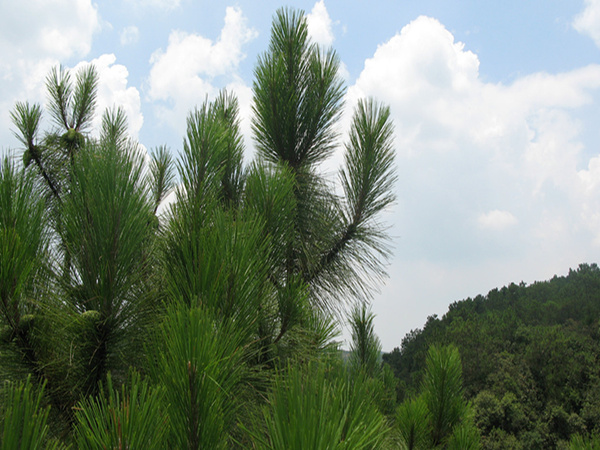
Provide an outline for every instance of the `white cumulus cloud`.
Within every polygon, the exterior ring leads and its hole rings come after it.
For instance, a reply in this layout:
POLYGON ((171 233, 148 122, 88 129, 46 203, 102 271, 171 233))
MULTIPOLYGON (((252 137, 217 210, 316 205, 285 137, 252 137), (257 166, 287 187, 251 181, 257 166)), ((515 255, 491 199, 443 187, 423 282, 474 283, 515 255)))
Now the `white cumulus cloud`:
POLYGON ((100 29, 100 22, 97 10, 90 0, 52 0, 42 1, 22 0, 24 1, 3 2, 0 17, 0 48, 2 52, 4 62, 11 61, 11 57, 19 59, 41 57, 52 57, 62 59, 74 56, 83 57, 88 53, 91 47, 93 34, 100 29))
POLYGON ((469 51, 464 51, 464 44, 455 42, 453 36, 435 19, 422 16, 403 28, 400 33, 378 47, 373 57, 365 62, 365 66, 355 86, 349 90, 351 99, 368 95, 383 99, 392 104, 397 120, 399 144, 401 151, 409 151, 416 141, 425 142, 429 145, 448 147, 446 132, 465 126, 465 115, 475 115, 468 103, 478 93, 473 91, 480 88, 478 77, 479 60, 476 55, 469 51))
POLYGON ((23 0, 2 2, 0 21, 0 137, 1 145, 16 146, 16 142, 10 131, 12 127, 9 115, 16 101, 45 102, 44 80, 51 68, 70 59, 85 57, 91 49, 94 34, 100 29, 100 18, 96 6, 89 0, 51 0, 43 1, 23 0))
POLYGON ((221 87, 231 86, 233 88, 245 86, 238 74, 239 63, 245 56, 242 46, 255 38, 258 33, 246 25, 246 19, 239 8, 227 7, 224 26, 218 39, 214 41, 198 34, 192 34, 181 31, 174 31, 170 34, 167 49, 154 52, 150 60, 152 66, 148 82, 148 95, 151 101, 159 102, 157 113, 163 121, 168 123, 180 132, 185 128, 185 117, 193 107, 202 103, 208 97, 213 98, 221 87))
POLYGON ((582 123, 583 107, 593 105, 600 95, 600 66, 593 65, 558 74, 537 73, 519 78, 510 84, 484 82, 479 75, 479 58, 454 37, 437 19, 420 16, 386 42, 379 46, 348 93, 348 102, 350 106, 360 97, 372 96, 390 105, 396 131, 397 165, 399 174, 398 199, 395 215, 395 233, 403 237, 396 252, 436 261, 456 255, 472 260, 494 250, 504 257, 519 257, 530 248, 557 247, 557 239, 566 246, 585 248, 589 242, 582 232, 590 233, 600 240, 600 202, 600 185, 594 181, 600 174, 600 162, 586 152, 582 140, 582 123), (505 229, 507 234, 506 241, 488 239, 480 233, 482 227, 505 229), (496 205, 510 205, 510 212, 498 209, 496 205))
POLYGON ((334 40, 334 35, 332 29, 332 22, 325 5, 324 0, 319 0, 314 6, 311 12, 306 15, 307 24, 308 28, 308 32, 313 41, 326 47, 331 46, 334 40))
POLYGON ((583 11, 576 16, 573 22, 574 28, 581 33, 587 35, 592 38, 597 46, 600 47, 600 0, 585 0, 585 7, 583 11))

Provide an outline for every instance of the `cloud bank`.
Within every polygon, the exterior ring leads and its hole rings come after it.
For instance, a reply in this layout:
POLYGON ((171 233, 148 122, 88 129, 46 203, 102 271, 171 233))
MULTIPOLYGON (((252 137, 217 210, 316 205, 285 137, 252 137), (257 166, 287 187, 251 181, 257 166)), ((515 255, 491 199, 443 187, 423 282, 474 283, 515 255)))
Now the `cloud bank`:
MULTIPOLYGON (((597 252, 600 240, 600 156, 586 149, 582 141, 584 107, 597 101, 600 94, 600 65, 591 65, 559 74, 537 73, 519 78, 510 84, 486 83, 479 76, 480 61, 436 19, 422 16, 409 23, 397 34, 379 46, 348 93, 350 106, 360 97, 372 96, 390 105, 395 125, 399 182, 397 187, 398 203, 389 221, 394 223, 395 255, 390 268, 391 278, 383 293, 383 302, 375 311, 387 311, 378 317, 378 329, 389 330, 420 321, 401 307, 419 298, 432 300, 429 311, 443 313, 449 302, 513 281, 539 279, 575 266, 597 252), (479 286, 478 291, 465 293, 465 286, 479 286), (394 323, 401 315, 403 324, 394 323), (402 314, 389 313, 402 308, 402 314)), ((382 336, 385 343, 392 337, 382 336)), ((423 309, 415 307, 414 314, 423 309)))
POLYGON ((93 37, 100 29, 100 18, 96 6, 89 0, 50 0, 42 2, 26 1, 3 2, 0 20, 0 81, 0 123, 5 124, 0 131, 1 145, 15 145, 16 141, 11 134, 9 114, 16 101, 45 102, 44 80, 50 69, 59 63, 71 59, 85 57, 91 49, 93 37))

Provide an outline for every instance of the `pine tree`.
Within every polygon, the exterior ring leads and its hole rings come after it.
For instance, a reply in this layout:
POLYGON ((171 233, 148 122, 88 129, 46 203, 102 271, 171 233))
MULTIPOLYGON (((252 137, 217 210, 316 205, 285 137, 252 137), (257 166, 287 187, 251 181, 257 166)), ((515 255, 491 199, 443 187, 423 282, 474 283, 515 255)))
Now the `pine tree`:
POLYGON ((11 114, 21 144, 23 166, 8 158, 0 168, 0 304, 2 377, 17 380, 28 377, 45 382, 44 398, 51 411, 37 401, 35 409, 52 424, 53 437, 87 449, 102 445, 144 445, 148 424, 167 448, 227 448, 252 442, 277 420, 275 407, 288 383, 307 384, 315 373, 331 386, 319 401, 330 402, 338 417, 323 411, 336 446, 354 441, 358 447, 373 448, 382 443, 388 429, 372 398, 372 383, 342 366, 335 351, 335 322, 352 302, 367 300, 372 286, 384 273, 387 236, 377 217, 393 202, 394 168, 390 111, 372 100, 360 101, 354 114, 340 178, 341 197, 318 168, 339 146, 336 125, 341 115, 344 92, 337 55, 310 42, 303 12, 282 8, 274 18, 270 47, 258 60, 254 87, 253 128, 258 157, 245 167, 237 99, 226 91, 189 113, 181 158, 176 162, 165 147, 156 148, 147 159, 139 145, 128 137, 126 116, 120 107, 105 111, 97 135, 90 133, 96 106, 98 75, 92 66, 75 73, 58 67, 47 76, 48 112, 55 128, 45 133, 40 129, 43 107, 19 102, 11 114), (176 200, 159 218, 160 204, 173 190, 176 200))

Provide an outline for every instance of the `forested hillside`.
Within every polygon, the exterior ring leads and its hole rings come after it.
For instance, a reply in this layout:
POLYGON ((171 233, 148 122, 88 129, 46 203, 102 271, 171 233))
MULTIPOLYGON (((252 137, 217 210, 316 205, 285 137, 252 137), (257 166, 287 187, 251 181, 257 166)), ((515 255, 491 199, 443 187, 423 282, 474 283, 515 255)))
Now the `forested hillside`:
POLYGON ((600 270, 596 264, 583 264, 566 275, 527 286, 523 283, 492 290, 486 295, 452 303, 444 317, 430 316, 423 328, 411 331, 402 341, 401 346, 383 357, 399 379, 399 400, 410 398, 419 390, 428 348, 434 344, 454 344, 461 354, 465 395, 472 402, 475 422, 482 435, 482 447, 502 449, 516 448, 531 449, 563 448, 576 434, 587 436, 600 432, 600 322, 600 270))

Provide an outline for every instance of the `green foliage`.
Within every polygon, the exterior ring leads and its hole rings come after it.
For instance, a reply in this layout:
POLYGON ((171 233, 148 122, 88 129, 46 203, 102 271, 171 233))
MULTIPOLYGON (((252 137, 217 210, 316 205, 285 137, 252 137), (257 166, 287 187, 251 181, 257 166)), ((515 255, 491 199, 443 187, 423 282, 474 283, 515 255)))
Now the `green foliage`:
POLYGON ((115 146, 88 145, 81 154, 71 174, 73 181, 72 187, 63 207, 63 239, 72 264, 70 286, 79 287, 73 298, 76 309, 83 311, 94 310, 100 312, 102 320, 113 319, 120 324, 128 321, 130 312, 140 294, 139 287, 146 275, 144 271, 144 252, 151 234, 148 224, 152 209, 146 188, 143 184, 141 156, 135 148, 121 149, 115 146))
POLYGON ((120 148, 125 148, 129 140, 127 126, 127 119, 125 111, 122 107, 114 107, 105 111, 102 117, 102 122, 100 132, 100 142, 108 146, 120 148))
POLYGON ((352 340, 350 344, 349 361, 349 369, 353 374, 364 377, 372 393, 373 399, 381 412, 390 418, 394 415, 396 407, 396 387, 397 383, 392 370, 388 365, 380 363, 381 343, 374 330, 374 315, 365 303, 356 304, 350 314, 349 323, 352 334, 352 340))
POLYGON ((400 445, 406 449, 422 449, 429 448, 476 449, 480 448, 479 439, 479 432, 473 422, 470 405, 465 401, 463 393, 460 356, 457 349, 452 346, 441 347, 433 346, 428 350, 426 370, 421 386, 421 392, 418 397, 405 400, 398 408, 396 414, 396 427, 399 433, 400 445))
POLYGON ((229 320, 214 320, 206 309, 178 306, 169 308, 152 350, 157 355, 151 355, 151 375, 155 384, 164 387, 164 407, 170 418, 169 440, 172 448, 230 448, 229 436, 232 431, 240 405, 238 401, 243 381, 247 375, 246 361, 249 330, 252 322, 229 320))
POLYGON ((47 421, 49 408, 42 405, 44 385, 36 389, 29 377, 25 383, 9 384, 4 385, 4 395, 0 419, 0 429, 2 433, 0 437, 0 449, 5 450, 21 449, 26 450, 35 450, 43 448, 57 448, 53 445, 44 447, 48 433, 47 421))
POLYGON ((49 239, 47 227, 45 223, 46 215, 44 201, 38 197, 35 182, 31 174, 18 171, 15 163, 5 156, 0 165, 0 323, 9 327, 13 336, 20 335, 24 330, 20 326, 20 322, 24 315, 33 313, 33 308, 24 300, 33 294, 36 282, 44 276, 45 260, 49 239))
POLYGON ((461 360, 457 348, 449 346, 439 348, 434 346, 429 349, 427 359, 427 366, 422 388, 423 400, 427 406, 431 425, 431 436, 433 445, 439 445, 446 441, 453 429, 465 415, 467 411, 467 405, 463 397, 461 360))
POLYGON ((133 448, 166 448, 166 440, 167 420, 161 409, 161 389, 150 387, 146 381, 141 381, 139 374, 132 374, 130 387, 122 386, 121 392, 114 387, 110 375, 107 378, 106 393, 103 388, 100 395, 94 398, 89 398, 78 405, 75 416, 77 425, 75 429, 75 438, 78 449, 133 448))
POLYGON ((478 429, 471 423, 462 423, 454 427, 453 431, 448 441, 448 445, 447 446, 448 450, 476 450, 480 449, 480 437, 478 429))
POLYGON ((360 100, 352 122, 349 143, 346 147, 347 151, 345 169, 341 175, 342 186, 348 200, 348 215, 353 223, 370 222, 376 214, 391 204, 394 200, 392 188, 396 178, 393 174, 394 170, 393 126, 390 120, 390 111, 388 107, 380 106, 371 99, 367 101, 360 100))
MULTIPOLYGON (((198 210, 198 220, 195 226, 189 226, 189 215, 181 219, 175 218, 170 222, 166 231, 163 260, 165 264, 165 292, 170 301, 180 302, 190 307, 201 306, 221 317, 230 317, 255 323, 257 319, 256 315, 261 297, 268 293, 266 285, 267 272, 266 255, 267 251, 262 236, 260 222, 253 218, 233 220, 233 213, 214 208, 211 215, 208 206, 203 210, 198 210)), ((177 207, 177 213, 188 207, 180 202, 177 207)))
POLYGON ((334 51, 323 52, 315 45, 310 42, 306 20, 302 11, 279 8, 273 22, 269 50, 259 58, 255 71, 253 128, 256 137, 257 149, 266 160, 275 163, 284 162, 296 172, 322 161, 332 154, 336 137, 334 126, 340 115, 344 91, 341 79, 338 74, 340 61, 334 51))
POLYGON ((358 371, 362 370, 366 374, 372 377, 380 370, 379 357, 381 350, 381 344, 375 333, 373 324, 374 314, 367 309, 367 305, 361 304, 355 306, 350 316, 349 324, 352 334, 352 338, 350 352, 350 363, 354 370, 358 371))
POLYGON ((372 401, 368 385, 363 377, 350 378, 347 371, 340 365, 329 366, 317 363, 310 363, 304 367, 298 364, 289 366, 275 378, 273 389, 264 408, 264 433, 257 429, 250 431, 254 448, 265 449, 333 449, 340 448, 369 449, 382 448, 386 442, 388 430, 385 420, 372 401))
POLYGON ((432 346, 428 351, 425 375, 422 382, 420 395, 415 399, 407 399, 399 407, 396 414, 396 425, 399 432, 400 442, 403 447, 409 449, 432 448, 479 448, 479 433, 472 422, 470 405, 464 399, 462 384, 461 361, 457 348, 451 346, 432 346))
POLYGON ((429 414, 427 406, 422 396, 420 396, 415 399, 404 401, 398 408, 396 414, 396 423, 402 447, 407 450, 427 449, 430 441, 429 414))
POLYGON ((11 119, 19 131, 14 133, 15 137, 21 142, 25 149, 23 163, 26 168, 33 158, 36 160, 40 158, 39 151, 35 145, 38 136, 39 126, 42 116, 42 111, 41 106, 37 104, 31 105, 27 102, 17 102, 14 109, 11 113, 11 119))
POLYGON ((42 381, 41 373, 40 346, 37 332, 43 324, 42 314, 43 302, 39 301, 41 296, 39 286, 47 283, 52 275, 47 261, 50 238, 45 201, 39 195, 40 191, 33 174, 19 170, 15 160, 6 155, 0 163, 0 355, 0 375, 3 380, 20 380, 33 373, 35 379, 42 381))
POLYGON ((150 165, 150 184, 152 188, 152 195, 154 202, 154 213, 156 213, 158 208, 161 203, 174 187, 175 176, 173 159, 169 151, 166 146, 160 146, 152 152, 151 157, 152 159, 150 165))
POLYGON ((381 384, 381 394, 377 403, 380 405, 380 409, 387 417, 393 417, 397 406, 397 399, 396 392, 398 387, 398 383, 390 366, 386 363, 382 363, 381 384))
POLYGON ((147 159, 142 146, 128 136, 126 112, 117 106, 104 112, 98 134, 91 133, 98 92, 98 75, 93 65, 75 72, 56 67, 47 77, 48 107, 18 102, 11 114, 22 152, 23 167, 6 157, 0 168, 0 376, 8 381, 31 377, 46 384, 31 408, 33 428, 40 416, 48 420, 54 441, 83 448, 229 448, 234 445, 276 446, 328 443, 335 447, 378 448, 387 444, 388 430, 383 414, 391 415, 395 405, 395 384, 390 367, 379 365, 380 344, 373 331, 372 315, 365 310, 356 313, 355 371, 342 364, 335 339, 346 304, 367 300, 374 282, 384 273, 383 262, 388 255, 387 235, 376 217, 392 203, 394 175, 390 110, 370 99, 357 103, 340 181, 345 195, 338 195, 332 182, 319 171, 319 165, 335 151, 344 90, 335 51, 321 49, 309 40, 304 13, 284 8, 276 13, 268 51, 258 59, 254 88, 253 127, 258 150, 255 161, 245 167, 237 98, 225 92, 190 112, 181 157, 176 161, 165 147, 157 147, 147 159), (48 114, 54 128, 47 133, 40 129, 44 113, 48 114), (288 388, 299 395, 304 386, 312 394, 292 399, 288 388), (291 415, 300 420, 283 431, 276 424, 289 423, 291 415), (317 422, 306 405, 321 407, 317 422), (172 191, 176 200, 168 207, 160 207, 172 191), (37 413, 42 400, 53 407, 37 413), (132 371, 146 375, 127 380, 132 371))
MULTIPOLYGON (((18 102, 11 114, 11 118, 16 128, 15 135, 24 147, 23 162, 26 168, 34 161, 38 173, 53 200, 59 203, 65 191, 69 191, 69 167, 73 166, 75 157, 86 143, 86 133, 89 129, 95 112, 97 100, 98 76, 96 69, 91 65, 76 72, 74 84, 70 72, 61 67, 55 67, 46 78, 46 85, 48 96, 48 111, 56 127, 54 131, 41 137, 39 128, 42 118, 42 109, 40 105, 18 102)), ((121 119, 125 115, 121 112, 121 119)))
POLYGON ((597 434, 588 439, 578 434, 572 437, 569 443, 569 450, 596 450, 600 449, 600 436, 597 434))
POLYGON ((372 219, 374 214, 382 211, 394 198, 388 189, 394 181, 391 152, 391 123, 388 110, 372 101, 361 103, 355 112, 350 141, 346 148, 347 158, 342 178, 347 198, 342 200, 333 194, 330 184, 316 172, 317 164, 332 155, 337 139, 335 125, 341 114, 344 89, 338 73, 340 61, 332 50, 324 51, 309 41, 304 13, 288 9, 279 9, 274 18, 268 52, 259 57, 255 72, 253 118, 252 124, 259 157, 262 163, 273 165, 276 172, 284 171, 293 183, 292 221, 287 224, 285 235, 273 237, 283 245, 279 263, 284 278, 277 283, 282 284, 299 277, 307 283, 311 291, 311 302, 320 309, 339 312, 344 308, 339 299, 368 296, 371 278, 382 273, 380 257, 387 255, 382 230, 372 219))
POLYGON ((555 277, 550 281, 527 286, 521 284, 493 290, 485 297, 480 296, 452 304, 447 314, 441 318, 431 316, 422 330, 415 330, 405 337, 400 348, 384 356, 409 392, 414 392, 425 365, 425 354, 429 345, 453 343, 461 352, 466 399, 473 399, 474 421, 481 433, 482 448, 561 448, 577 433, 587 436, 597 430, 599 405, 597 359, 600 355, 600 338, 597 319, 600 315, 597 294, 600 290, 600 269, 595 265, 584 264, 564 277, 555 277))
MULTIPOLYGON (((75 86, 71 79, 71 74, 63 68, 54 68, 47 78, 47 82, 49 106, 49 111, 57 127, 64 127, 67 131, 72 130, 79 132, 84 131, 89 126, 95 110, 97 94, 98 75, 94 66, 90 65, 86 68, 82 68, 76 75, 75 86)), ((72 140, 74 135, 72 132, 68 139, 72 140)))
POLYGON ((89 143, 81 150, 71 174, 72 186, 64 201, 62 209, 62 242, 71 268, 63 278, 66 292, 76 313, 94 312, 97 316, 86 333, 89 339, 81 343, 82 359, 88 362, 81 368, 84 379, 83 389, 86 394, 94 393, 99 381, 103 380, 109 370, 118 371, 121 381, 124 376, 123 359, 135 356, 134 346, 139 346, 144 321, 150 312, 148 279, 149 275, 149 253, 152 236, 151 222, 152 208, 144 182, 141 156, 135 147, 119 148, 112 144, 98 145, 89 143))
POLYGON ((243 182, 243 174, 242 167, 243 147, 238 115, 239 111, 237 99, 229 94, 222 92, 213 103, 206 101, 199 109, 195 109, 189 116, 187 120, 187 135, 185 139, 180 172, 185 194, 190 201, 201 202, 206 201, 206 195, 217 195, 223 202, 235 207, 240 201, 243 182))
POLYGON ((339 215, 331 247, 310 270, 310 279, 326 291, 332 286, 350 296, 368 297, 370 290, 385 272, 380 262, 388 257, 387 235, 376 219, 377 215, 390 206, 395 198, 391 188, 396 180, 393 151, 393 129, 389 108, 382 106, 372 100, 364 101, 360 100, 354 113, 350 133, 349 141, 346 145, 345 164, 340 176, 345 195, 345 201, 339 207, 339 215))

